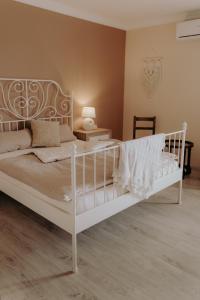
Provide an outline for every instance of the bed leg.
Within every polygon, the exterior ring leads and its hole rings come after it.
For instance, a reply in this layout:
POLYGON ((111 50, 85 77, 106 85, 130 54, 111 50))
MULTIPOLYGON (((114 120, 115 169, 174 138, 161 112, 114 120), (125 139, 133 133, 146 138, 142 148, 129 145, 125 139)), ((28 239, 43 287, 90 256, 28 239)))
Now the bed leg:
POLYGON ((177 203, 180 204, 182 204, 182 180, 180 180, 179 183, 179 188, 178 195, 178 199, 177 203))
POLYGON ((77 256, 77 234, 72 234, 72 269, 73 273, 77 273, 78 269, 77 256))

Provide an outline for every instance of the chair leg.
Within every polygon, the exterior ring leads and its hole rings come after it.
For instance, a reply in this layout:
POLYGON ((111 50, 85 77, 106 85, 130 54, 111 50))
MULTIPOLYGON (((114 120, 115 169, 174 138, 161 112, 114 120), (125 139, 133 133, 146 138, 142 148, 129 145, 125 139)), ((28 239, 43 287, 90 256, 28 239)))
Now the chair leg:
POLYGON ((182 204, 182 178, 179 182, 179 188, 178 195, 178 199, 177 203, 180 204, 182 204))
POLYGON ((78 269, 77 256, 77 234, 73 233, 72 236, 72 271, 75 273, 77 273, 78 269))

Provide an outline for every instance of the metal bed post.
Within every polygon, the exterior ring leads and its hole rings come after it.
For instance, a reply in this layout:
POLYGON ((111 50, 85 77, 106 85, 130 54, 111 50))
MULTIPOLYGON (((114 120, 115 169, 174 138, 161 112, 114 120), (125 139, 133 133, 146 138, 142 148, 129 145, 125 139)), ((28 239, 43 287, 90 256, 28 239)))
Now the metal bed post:
MULTIPOLYGON (((182 134, 181 148, 182 146, 181 151, 181 160, 180 165, 183 172, 184 164, 184 158, 185 146, 186 132, 187 128, 187 124, 185 121, 182 125, 183 135, 182 134)), ((179 182, 179 187, 178 198, 178 202, 176 203, 181 204, 182 202, 182 180, 183 180, 181 176, 181 180, 179 182)))
POLYGON ((71 95, 71 100, 72 98, 71 105, 71 116, 70 125, 73 133, 74 120, 73 116, 74 112, 74 94, 72 90, 71 95))
POLYGON ((73 220, 72 239, 72 269, 74 273, 76 273, 78 269, 77 258, 77 239, 76 220, 76 145, 74 144, 72 149, 71 162, 71 172, 72 190, 72 212, 73 220))

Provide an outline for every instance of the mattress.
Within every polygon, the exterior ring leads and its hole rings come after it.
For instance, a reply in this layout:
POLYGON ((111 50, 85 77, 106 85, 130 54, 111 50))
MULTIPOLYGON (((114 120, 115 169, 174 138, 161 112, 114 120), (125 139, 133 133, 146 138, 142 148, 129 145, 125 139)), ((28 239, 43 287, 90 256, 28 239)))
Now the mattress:
MULTIPOLYGON (((27 154, 21 156, 0 160, 0 170, 10 176, 32 187, 50 198, 61 201, 70 199, 72 194, 71 185, 71 159, 67 159, 49 163, 43 163, 33 154, 27 154)), ((87 155, 85 161, 85 186, 83 189, 83 165, 82 158, 78 158, 76 166, 77 178, 76 177, 77 185, 77 196, 88 192, 94 189, 94 162, 93 155, 87 155)), ((103 186, 104 179, 103 156, 100 154, 96 154, 96 187, 98 188, 103 186)), ((106 173, 105 171, 106 184, 112 183, 113 164, 113 160, 111 156, 108 156, 106 160, 106 173)))
MULTIPOLYGON (((0 161, 0 170, 14 180, 22 183, 45 196, 51 205, 54 201, 54 206, 65 208, 67 210, 71 210, 71 204, 66 202, 71 199, 72 190, 71 189, 71 160, 69 159, 44 164, 33 154, 29 153, 21 156, 7 158, 0 161), (67 205, 63 205, 64 202, 67 205)), ((87 155, 85 163, 86 172, 85 181, 85 187, 83 190, 83 163, 82 158, 78 158, 76 167, 77 171, 77 213, 79 214, 114 199, 115 198, 127 192, 121 188, 116 184, 118 183, 112 184, 113 180, 113 159, 112 155, 107 155, 106 160, 106 183, 104 187, 104 158, 102 154, 97 154, 96 159, 96 192, 94 192, 94 155, 87 155)), ((159 179, 174 172, 178 169, 178 162, 173 158, 175 157, 167 153, 163 153, 161 161, 157 165, 156 179, 159 179)))

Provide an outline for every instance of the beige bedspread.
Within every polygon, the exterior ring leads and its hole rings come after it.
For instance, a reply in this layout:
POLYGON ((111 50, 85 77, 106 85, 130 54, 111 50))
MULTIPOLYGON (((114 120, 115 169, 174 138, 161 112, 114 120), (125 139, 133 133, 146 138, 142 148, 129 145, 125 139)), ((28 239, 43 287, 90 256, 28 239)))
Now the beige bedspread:
MULTIPOLYGON (((42 193, 53 199, 60 200, 66 200, 71 198, 71 160, 69 159, 44 164, 33 154, 28 154, 20 156, 1 160, 0 161, 0 171, 2 171, 8 175, 32 187, 42 193)), ((82 158, 77 158, 77 193, 80 195, 85 192, 90 191, 94 189, 94 156, 90 155, 86 156, 85 172, 86 176, 85 178, 86 190, 83 190, 83 173, 82 158)), ((96 181, 97 189, 103 186, 104 179, 103 160, 103 156, 99 154, 96 160, 96 168, 97 172, 96 181)), ((108 155, 106 161, 106 183, 108 184, 112 182, 113 165, 113 157, 108 155)))

